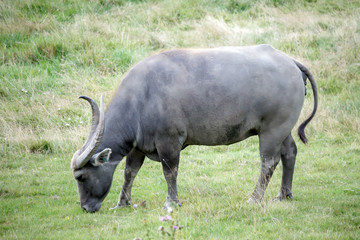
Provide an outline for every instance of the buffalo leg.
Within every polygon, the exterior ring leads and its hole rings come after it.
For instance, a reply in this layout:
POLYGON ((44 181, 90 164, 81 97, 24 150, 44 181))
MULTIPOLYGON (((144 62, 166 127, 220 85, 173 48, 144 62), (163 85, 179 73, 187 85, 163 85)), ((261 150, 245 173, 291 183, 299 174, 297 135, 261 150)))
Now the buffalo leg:
POLYGON ((297 149, 296 145, 291 135, 291 133, 284 141, 282 144, 281 149, 281 159, 283 168, 282 181, 280 192, 278 195, 275 199, 276 200, 283 200, 287 198, 292 198, 292 183, 295 163, 296 159, 297 149))
POLYGON ((130 205, 131 201, 131 190, 133 182, 136 176, 144 161, 145 156, 137 150, 133 149, 128 155, 126 159, 126 163, 124 171, 124 181, 117 206, 126 206, 130 205))
POLYGON ((161 163, 162 163, 163 173, 167 183, 167 190, 168 188, 166 201, 164 206, 167 210, 171 210, 174 203, 175 204, 181 206, 181 205, 178 198, 177 187, 177 179, 179 162, 180 154, 180 149, 176 147, 177 145, 176 144, 172 145, 169 146, 169 141, 167 145, 167 146, 161 145, 165 147, 162 147, 158 148, 159 155, 161 163))
POLYGON ((280 151, 281 141, 276 141, 276 136, 269 134, 263 134, 259 136, 260 151, 261 161, 261 170, 259 178, 254 191, 253 191, 252 195, 248 201, 249 202, 260 202, 262 199, 269 182, 274 171, 276 167, 280 160, 280 151))

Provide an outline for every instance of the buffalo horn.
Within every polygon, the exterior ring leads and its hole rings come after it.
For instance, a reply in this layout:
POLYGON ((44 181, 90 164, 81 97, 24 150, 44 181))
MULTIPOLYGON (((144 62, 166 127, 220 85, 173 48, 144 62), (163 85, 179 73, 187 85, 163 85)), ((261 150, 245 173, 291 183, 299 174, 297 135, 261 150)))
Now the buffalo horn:
POLYGON ((89 136, 88 137, 81 149, 76 152, 75 153, 72 159, 72 166, 73 170, 82 168, 91 158, 94 154, 98 147, 101 141, 104 129, 104 113, 103 98, 101 95, 100 104, 100 111, 95 101, 90 98, 85 96, 78 97, 84 99, 90 103, 92 110, 92 124, 89 136))

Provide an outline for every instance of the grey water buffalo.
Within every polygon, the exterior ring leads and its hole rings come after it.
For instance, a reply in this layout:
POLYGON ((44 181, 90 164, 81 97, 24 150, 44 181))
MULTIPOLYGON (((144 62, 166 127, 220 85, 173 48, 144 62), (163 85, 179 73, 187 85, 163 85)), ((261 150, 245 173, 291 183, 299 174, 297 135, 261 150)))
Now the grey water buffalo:
POLYGON ((90 133, 84 145, 73 156, 71 164, 78 188, 82 208, 89 212, 98 211, 111 186, 114 172, 121 159, 126 156, 123 186, 116 207, 126 206, 130 204, 132 183, 143 163, 145 156, 161 163, 167 186, 167 195, 165 207, 169 207, 173 204, 180 204, 177 191, 177 179, 180 151, 189 145, 226 145, 238 142, 254 135, 258 135, 261 161, 261 169, 258 181, 248 202, 261 201, 272 174, 281 158, 283 168, 281 189, 276 199, 280 200, 292 197, 292 182, 297 151, 291 132, 299 117, 304 101, 306 80, 309 79, 312 87, 314 102, 312 114, 298 127, 298 134, 302 142, 307 143, 304 129, 314 116, 317 109, 318 98, 316 84, 311 74, 307 68, 292 58, 268 45, 242 47, 222 47, 210 49, 186 49, 166 51, 149 57, 139 62, 129 70, 114 95, 105 112, 102 97, 100 103, 100 108, 90 97, 80 96, 91 104, 92 112, 92 124, 90 133))

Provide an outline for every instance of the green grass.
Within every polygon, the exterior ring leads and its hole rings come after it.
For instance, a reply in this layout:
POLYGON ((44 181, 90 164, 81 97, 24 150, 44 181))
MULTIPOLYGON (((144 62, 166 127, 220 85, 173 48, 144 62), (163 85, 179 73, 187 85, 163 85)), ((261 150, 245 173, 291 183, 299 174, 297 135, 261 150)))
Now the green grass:
MULTIPOLYGON (((360 239, 360 134, 360 2, 355 0, 308 0, 304 1, 260 0, 255 1, 241 0, 184 0, 180 1, 162 0, 145 1, 115 0, 65 0, 61 1, 27 0, 5 0, 0 3, 0 239, 133 239, 137 237, 144 239, 166 238, 158 229, 160 225, 171 228, 170 222, 160 222, 159 217, 166 214, 162 208, 166 194, 166 186, 160 164, 147 160, 134 183, 133 192, 133 203, 139 204, 146 200, 146 207, 110 210, 117 202, 122 183, 124 162, 116 170, 112 188, 100 211, 94 214, 87 214, 80 209, 76 185, 70 166, 71 155, 80 147, 88 134, 91 117, 90 109, 76 97, 87 94, 97 100, 103 94, 107 105, 125 72, 135 63, 145 57, 165 49, 192 47, 212 47, 226 45, 247 45, 268 43, 301 61, 311 70, 319 86, 320 104, 318 113, 306 130, 310 141, 306 147, 296 138, 299 148, 293 186, 294 200, 282 202, 271 202, 281 186, 281 166, 276 170, 262 203, 249 205, 246 201, 255 186, 260 169, 257 137, 233 145, 213 147, 192 146, 182 152, 178 181, 179 195, 184 205, 171 215, 184 227, 176 232, 176 239, 360 239)), ((310 88, 300 120, 304 119, 311 112, 313 101, 310 88)))

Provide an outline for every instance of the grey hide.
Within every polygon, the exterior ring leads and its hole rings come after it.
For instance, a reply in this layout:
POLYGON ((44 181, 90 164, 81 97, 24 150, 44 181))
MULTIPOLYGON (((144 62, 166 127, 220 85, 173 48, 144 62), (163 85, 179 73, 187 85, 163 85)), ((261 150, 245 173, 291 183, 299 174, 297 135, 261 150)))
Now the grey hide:
POLYGON ((189 145, 226 145, 241 141, 253 135, 258 135, 261 161, 261 170, 255 189, 248 202, 261 201, 272 174, 281 158, 283 166, 282 186, 276 199, 281 200, 292 197, 292 182, 297 148, 293 139, 291 132, 299 117, 304 101, 306 78, 311 82, 314 99, 314 107, 310 116, 300 125, 298 132, 300 139, 306 144, 304 129, 316 113, 318 99, 316 84, 311 74, 303 65, 281 52, 267 45, 245 47, 224 47, 209 49, 185 49, 168 51, 153 55, 136 64, 127 74, 121 83, 104 113, 91 98, 82 97, 91 104, 93 111, 93 123, 91 132, 85 144, 73 157, 72 166, 80 197, 81 207, 89 212, 98 211, 111 186, 114 170, 124 156, 127 156, 124 174, 124 181, 117 207, 129 205, 131 200, 131 190, 134 179, 143 163, 145 156, 161 163, 168 189, 165 207, 170 208, 173 203, 180 205, 177 190, 177 179, 180 151, 189 145))

